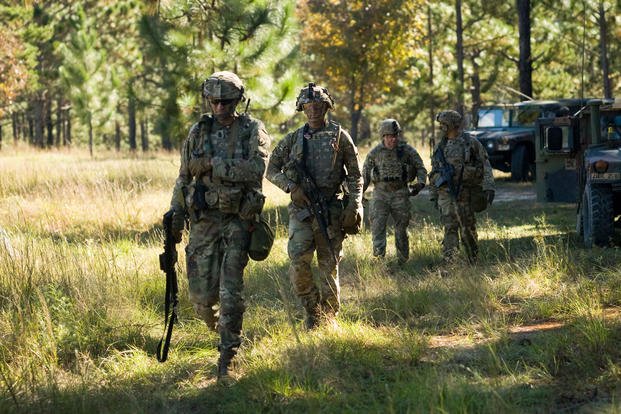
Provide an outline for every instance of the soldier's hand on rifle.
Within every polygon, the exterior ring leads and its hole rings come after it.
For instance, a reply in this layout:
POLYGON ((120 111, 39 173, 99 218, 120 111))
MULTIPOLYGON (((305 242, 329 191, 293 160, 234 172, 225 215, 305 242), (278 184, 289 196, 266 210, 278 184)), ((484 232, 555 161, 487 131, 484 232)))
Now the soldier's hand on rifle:
POLYGON ((299 207, 304 207, 310 204, 310 201, 304 192, 300 185, 294 185, 292 189, 290 190, 291 198, 292 202, 299 207))
POLYGON ((495 193, 495 191, 493 190, 485 190, 484 192, 487 202, 488 206, 491 206, 494 199, 495 193))
POLYGON ((192 157, 189 162, 188 168, 192 176, 200 176, 212 170, 212 163, 210 158, 206 157, 192 157))
POLYGON ((418 182, 410 187, 409 196, 416 196, 425 186, 425 184, 423 183, 418 182))
POLYGON ((172 223, 172 234, 175 241, 177 243, 181 242, 182 238, 182 232, 184 228, 185 224, 185 218, 184 213, 176 210, 173 212, 172 223))

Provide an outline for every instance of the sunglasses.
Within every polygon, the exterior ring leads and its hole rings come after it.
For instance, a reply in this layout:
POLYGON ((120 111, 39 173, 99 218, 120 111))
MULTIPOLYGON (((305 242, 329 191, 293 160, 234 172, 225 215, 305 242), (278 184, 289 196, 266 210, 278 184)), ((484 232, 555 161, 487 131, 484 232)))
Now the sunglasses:
POLYGON ((305 103, 302 105, 303 109, 315 108, 318 109, 323 107, 324 106, 324 102, 320 101, 312 101, 314 102, 309 102, 305 103))
POLYGON ((231 104, 235 102, 237 100, 235 99, 210 99, 209 102, 214 106, 221 105, 226 106, 231 104))

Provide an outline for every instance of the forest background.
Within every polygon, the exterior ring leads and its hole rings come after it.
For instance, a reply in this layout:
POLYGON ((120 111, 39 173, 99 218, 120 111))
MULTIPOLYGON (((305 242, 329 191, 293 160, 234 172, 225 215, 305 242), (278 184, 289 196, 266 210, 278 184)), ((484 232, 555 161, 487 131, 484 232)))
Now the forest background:
POLYGON ((471 113, 481 104, 522 100, 520 93, 537 98, 620 96, 621 3, 590 1, 299 1, 11 1, 0 1, 0 291, 0 413, 399 412, 478 413, 549 412, 621 412, 621 253, 619 236, 606 248, 583 249, 575 231, 576 205, 567 203, 536 203, 532 183, 508 181, 508 175, 495 171, 497 194, 493 206, 477 218, 482 257, 475 267, 459 261, 444 278, 440 270, 442 223, 425 193, 413 198, 409 262, 401 268, 395 261, 394 236, 389 234, 387 260, 379 262, 369 255, 371 236, 368 228, 347 240, 341 268, 342 304, 337 327, 302 331, 302 312, 289 288, 286 223, 288 195, 267 183, 265 215, 276 230, 276 243, 267 261, 250 262, 245 274, 244 340, 233 367, 234 384, 220 387, 215 378, 218 338, 197 319, 187 296, 184 241, 178 246, 180 301, 169 361, 160 365, 153 355, 163 327, 165 280, 157 259, 162 250, 162 214, 168 207, 179 160, 177 148, 203 109, 199 85, 213 70, 234 70, 246 81, 251 113, 265 122, 275 141, 304 119, 292 107, 299 88, 311 80, 328 87, 338 103, 333 115, 367 149, 380 118, 396 116, 417 146, 434 140, 433 113, 448 107, 471 113))
POLYGON ((306 82, 313 81, 328 87, 337 103, 333 117, 348 129, 358 143, 372 138, 378 121, 385 117, 397 117, 412 140, 432 144, 436 135, 433 124, 434 113, 447 107, 474 114, 481 104, 521 101, 527 96, 537 99, 618 96, 621 89, 621 2, 588 0, 444 1, 400 0, 359 1, 221 0, 134 0, 38 1, 0 1, 0 144, 11 139, 44 148, 88 144, 89 148, 111 148, 121 151, 178 148, 192 123, 206 110, 200 95, 200 83, 215 70, 232 70, 246 82, 251 113, 264 121, 275 139, 302 120, 293 108, 296 94, 306 82))

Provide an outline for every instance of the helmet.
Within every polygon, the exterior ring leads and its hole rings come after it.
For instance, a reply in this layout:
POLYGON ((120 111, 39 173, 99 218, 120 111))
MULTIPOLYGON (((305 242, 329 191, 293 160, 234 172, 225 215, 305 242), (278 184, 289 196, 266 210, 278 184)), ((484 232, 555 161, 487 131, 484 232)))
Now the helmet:
POLYGON ((453 110, 446 110, 448 111, 443 111, 437 114, 436 119, 439 123, 445 125, 447 129, 452 129, 460 127, 462 122, 462 116, 457 112, 453 110))
POLYGON ((389 118, 384 120, 380 122, 379 131, 380 136, 382 137, 385 135, 399 135, 402 130, 397 120, 389 118))
POLYGON ((244 86, 241 80, 236 74, 229 71, 214 72, 212 75, 203 82, 203 93, 206 98, 225 99, 237 99, 244 100, 244 86))
POLYGON ((322 87, 316 86, 316 84, 311 82, 308 86, 301 89, 299 94, 296 100, 296 111, 302 111, 304 104, 315 101, 326 102, 329 109, 334 109, 334 101, 327 89, 322 87))

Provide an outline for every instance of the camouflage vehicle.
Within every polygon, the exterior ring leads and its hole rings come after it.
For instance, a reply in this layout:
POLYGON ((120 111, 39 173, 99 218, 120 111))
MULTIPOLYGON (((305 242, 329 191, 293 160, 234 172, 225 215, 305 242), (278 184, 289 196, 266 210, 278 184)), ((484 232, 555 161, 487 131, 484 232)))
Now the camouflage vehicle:
POLYGON ((617 216, 621 215, 621 100, 590 100, 583 108, 571 115, 539 120, 537 134, 537 201, 574 201, 578 202, 576 228, 586 247, 609 245, 613 237, 617 216))
POLYGON ((512 181, 526 181, 535 179, 535 122, 541 118, 554 118, 560 110, 577 111, 585 101, 576 99, 561 99, 546 101, 527 101, 511 104, 485 106, 480 108, 477 115, 477 121, 475 129, 466 131, 470 136, 476 138, 482 143, 488 154, 490 162, 493 168, 504 172, 510 172, 512 181))

